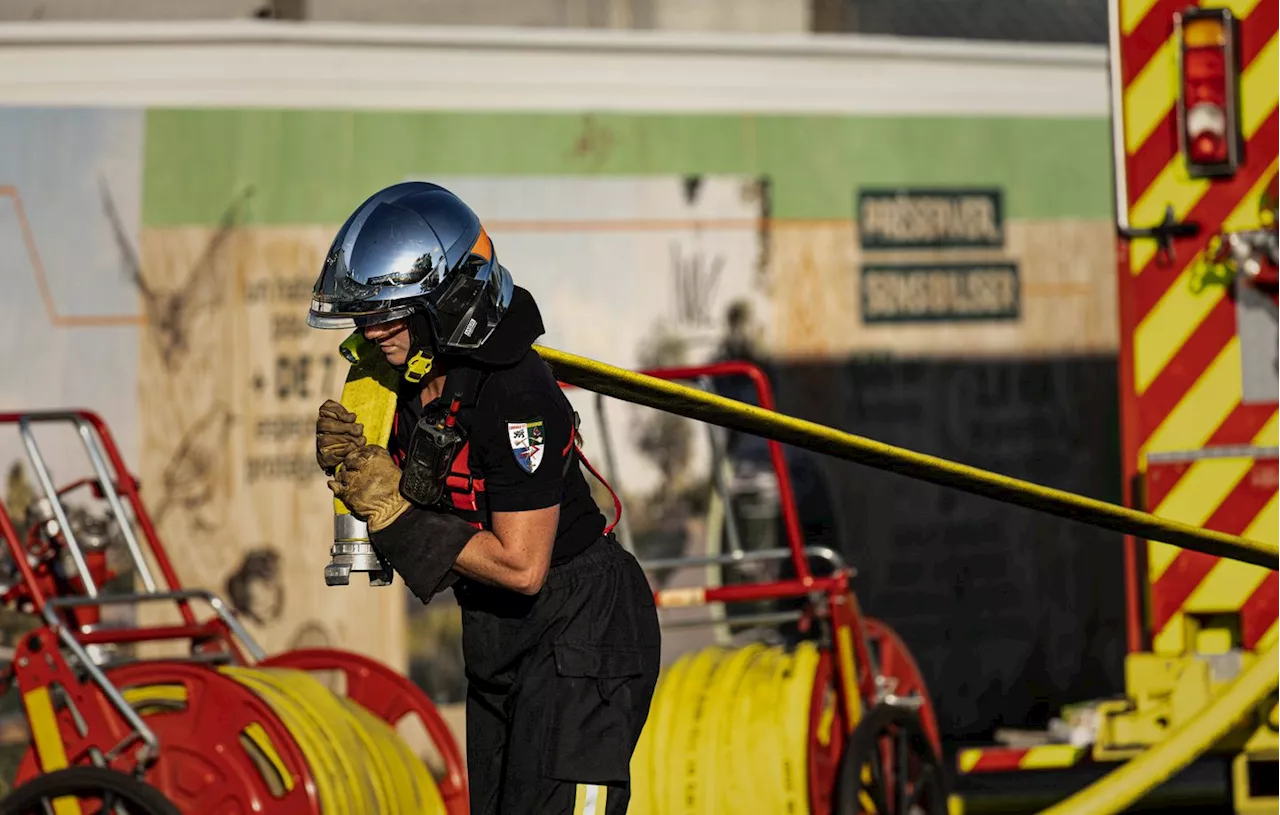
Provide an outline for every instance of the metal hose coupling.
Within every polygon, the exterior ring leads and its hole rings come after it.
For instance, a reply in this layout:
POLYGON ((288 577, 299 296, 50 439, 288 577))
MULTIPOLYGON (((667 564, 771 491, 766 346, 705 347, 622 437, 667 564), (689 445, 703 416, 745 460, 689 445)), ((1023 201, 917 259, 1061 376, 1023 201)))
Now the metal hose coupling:
POLYGON ((393 571, 381 558, 369 538, 367 524, 349 513, 341 513, 334 516, 334 540, 330 552, 330 561, 324 568, 325 581, 327 586, 348 585, 352 572, 367 572, 370 586, 387 586, 392 584, 393 571))

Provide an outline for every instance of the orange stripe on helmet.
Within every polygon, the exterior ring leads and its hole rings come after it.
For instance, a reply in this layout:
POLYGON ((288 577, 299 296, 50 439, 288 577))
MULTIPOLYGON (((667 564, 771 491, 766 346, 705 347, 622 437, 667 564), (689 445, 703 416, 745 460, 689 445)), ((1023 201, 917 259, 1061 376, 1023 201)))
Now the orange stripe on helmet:
POLYGON ((478 255, 487 261, 493 260, 493 243, 482 226, 480 233, 475 242, 470 249, 470 254, 478 255))

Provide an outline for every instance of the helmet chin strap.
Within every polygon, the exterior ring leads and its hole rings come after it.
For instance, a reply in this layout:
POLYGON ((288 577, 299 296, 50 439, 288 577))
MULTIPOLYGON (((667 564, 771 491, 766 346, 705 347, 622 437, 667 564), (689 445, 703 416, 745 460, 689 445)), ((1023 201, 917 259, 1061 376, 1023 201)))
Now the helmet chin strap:
POLYGON ((407 382, 418 383, 432 370, 436 353, 433 330, 427 315, 420 310, 408 316, 407 327, 410 338, 409 353, 403 376, 407 382))

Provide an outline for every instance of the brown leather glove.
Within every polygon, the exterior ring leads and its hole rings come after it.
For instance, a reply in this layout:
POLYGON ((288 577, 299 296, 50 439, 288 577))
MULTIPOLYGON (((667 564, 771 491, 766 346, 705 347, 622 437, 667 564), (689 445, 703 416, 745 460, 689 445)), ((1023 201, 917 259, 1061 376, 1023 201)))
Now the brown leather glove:
POLYGON ((326 400, 319 409, 316 426, 316 444, 317 462, 325 473, 332 474, 348 455, 365 446, 366 442, 363 433, 363 425, 356 422, 357 416, 344 408, 341 404, 333 400, 326 400))
POLYGON ((343 502, 353 515, 367 522, 370 532, 377 532, 388 526, 411 505, 401 494, 399 487, 401 472, 386 449, 380 446, 366 444, 350 454, 341 462, 342 466, 334 478, 328 481, 328 486, 337 498, 343 502))

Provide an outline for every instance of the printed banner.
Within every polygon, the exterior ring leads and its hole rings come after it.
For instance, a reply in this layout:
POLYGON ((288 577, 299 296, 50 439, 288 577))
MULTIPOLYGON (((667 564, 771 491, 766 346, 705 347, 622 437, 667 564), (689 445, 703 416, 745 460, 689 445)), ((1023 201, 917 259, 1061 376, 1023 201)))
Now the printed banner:
POLYGON ((865 323, 947 320, 1010 320, 1019 317, 1019 284, 1017 264, 959 264, 928 266, 864 266, 861 275, 862 316, 865 323))
POLYGON ((858 194, 856 211, 860 244, 863 249, 889 249, 999 247, 1004 244, 1004 227, 1002 193, 999 189, 964 190, 920 189, 897 190, 861 189, 858 194))

